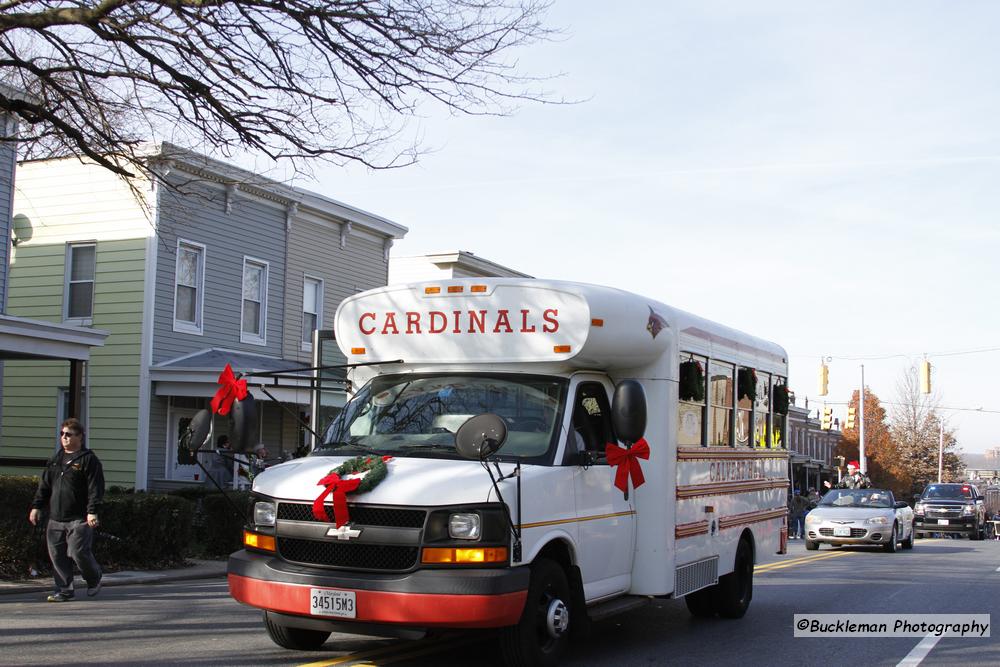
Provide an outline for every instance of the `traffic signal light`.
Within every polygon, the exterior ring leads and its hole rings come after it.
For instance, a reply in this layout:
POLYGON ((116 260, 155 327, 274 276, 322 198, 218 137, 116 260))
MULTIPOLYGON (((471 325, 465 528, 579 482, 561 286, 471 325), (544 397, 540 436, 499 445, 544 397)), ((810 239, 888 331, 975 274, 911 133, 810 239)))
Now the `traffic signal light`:
POLYGON ((819 396, 825 396, 828 394, 828 383, 829 371, 828 367, 825 363, 820 365, 819 374, 819 396))
POLYGON ((857 409, 854 407, 848 407, 847 411, 847 415, 845 427, 847 429, 854 429, 856 422, 856 417, 857 409))
POLYGON ((931 365, 928 360, 921 361, 920 372, 920 389, 923 394, 929 394, 931 391, 931 365))
POLYGON ((824 407, 822 411, 821 422, 821 430, 830 430, 832 427, 832 408, 828 407, 824 407))

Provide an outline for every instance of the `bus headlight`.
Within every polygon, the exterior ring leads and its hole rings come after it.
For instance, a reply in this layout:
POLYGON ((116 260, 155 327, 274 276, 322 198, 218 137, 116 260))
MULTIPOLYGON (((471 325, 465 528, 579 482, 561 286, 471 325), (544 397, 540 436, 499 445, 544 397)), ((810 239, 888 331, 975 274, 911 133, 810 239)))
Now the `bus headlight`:
POLYGON ((276 507, 274 502, 259 501, 254 504, 254 523, 258 526, 267 526, 274 527, 276 518, 276 507))
POLYGON ((449 535, 452 539, 473 540, 479 540, 482 532, 482 525, 479 513, 452 513, 449 518, 449 535))

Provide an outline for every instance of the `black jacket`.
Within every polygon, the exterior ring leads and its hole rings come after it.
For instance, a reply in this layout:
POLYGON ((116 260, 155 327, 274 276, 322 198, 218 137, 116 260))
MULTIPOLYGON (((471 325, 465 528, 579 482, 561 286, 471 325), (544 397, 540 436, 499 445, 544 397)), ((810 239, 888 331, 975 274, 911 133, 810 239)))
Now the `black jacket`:
POLYGON ((68 521, 86 518, 87 514, 97 514, 104 495, 104 478, 102 465, 97 457, 91 450, 84 448, 72 455, 64 466, 63 461, 64 453, 61 449, 49 460, 32 503, 32 508, 43 509, 48 506, 50 518, 59 521, 68 521))

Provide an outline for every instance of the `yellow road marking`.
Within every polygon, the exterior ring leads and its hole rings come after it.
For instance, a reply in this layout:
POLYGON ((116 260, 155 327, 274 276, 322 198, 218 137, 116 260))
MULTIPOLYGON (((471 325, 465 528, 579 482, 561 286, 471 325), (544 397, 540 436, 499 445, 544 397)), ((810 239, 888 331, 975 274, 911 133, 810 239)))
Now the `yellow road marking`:
POLYGON ((300 665, 297 667, 326 667, 348 663, 357 661, 362 659, 407 649, 419 643, 418 641, 409 641, 402 645, 397 644, 393 644, 366 651, 351 654, 328 660, 324 660, 300 665))
POLYGON ((817 561, 849 555, 857 552, 843 551, 829 552, 825 554, 821 554, 806 558, 802 558, 790 561, 781 561, 774 563, 770 563, 760 567, 755 568, 755 572, 766 572, 795 566, 817 561))
POLYGON ((392 655, 378 663, 381 665, 389 664, 431 653, 436 653, 448 649, 455 648, 483 640, 483 636, 477 636, 473 635, 462 638, 457 638, 449 642, 442 642, 432 645, 423 647, 413 651, 392 655))

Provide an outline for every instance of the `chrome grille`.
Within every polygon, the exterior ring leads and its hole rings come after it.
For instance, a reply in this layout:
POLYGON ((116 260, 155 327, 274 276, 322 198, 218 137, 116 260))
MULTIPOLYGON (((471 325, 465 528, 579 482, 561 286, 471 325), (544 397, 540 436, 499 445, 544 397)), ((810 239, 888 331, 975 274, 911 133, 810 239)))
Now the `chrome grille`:
POLYGON ((413 568, 416 564, 419 548, 414 546, 400 546, 322 541, 277 537, 277 548, 281 557, 290 562, 327 567, 347 568, 365 570, 396 571, 405 571, 413 568))
MULTIPOLYGON (((380 526, 410 528, 422 528, 426 514, 425 510, 419 510, 361 505, 348 503, 349 512, 352 525, 380 526)), ((307 522, 319 521, 313 516, 311 503, 278 502, 277 519, 307 522)), ((332 505, 326 504, 328 516, 333 516, 332 505)), ((332 523, 331 519, 322 523, 332 523)))

